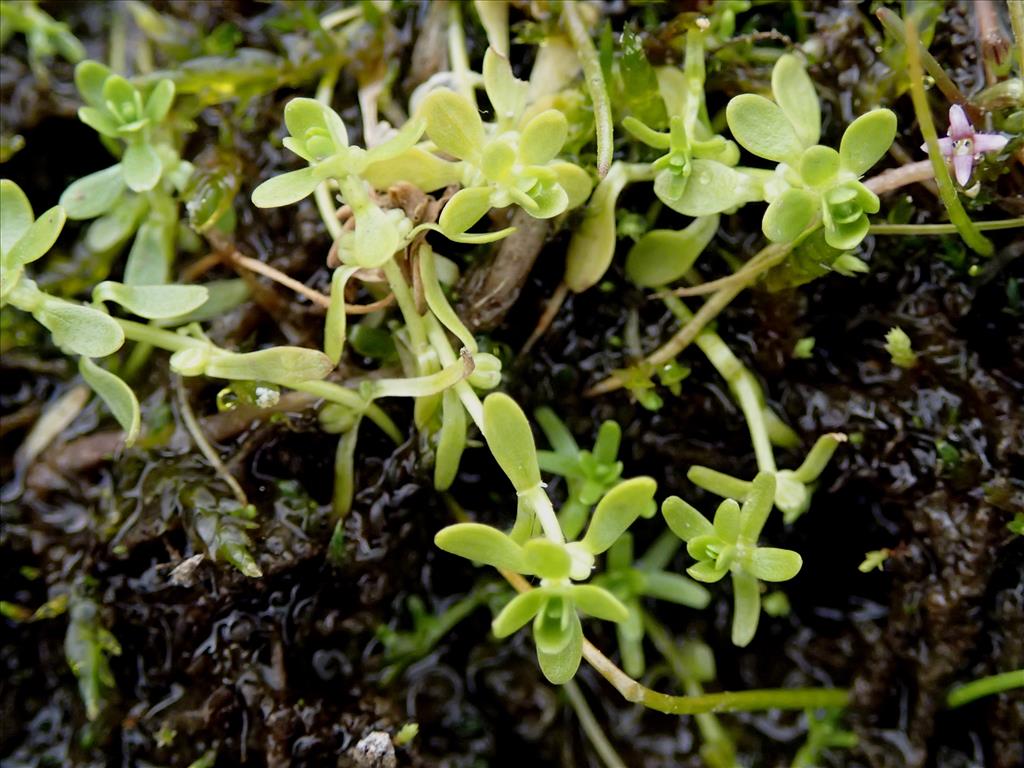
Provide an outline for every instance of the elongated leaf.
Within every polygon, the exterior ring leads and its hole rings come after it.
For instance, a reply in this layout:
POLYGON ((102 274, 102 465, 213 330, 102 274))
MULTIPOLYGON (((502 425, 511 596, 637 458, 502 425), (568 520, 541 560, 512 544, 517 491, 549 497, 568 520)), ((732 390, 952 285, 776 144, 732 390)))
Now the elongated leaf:
POLYGON ((671 530, 683 541, 688 541, 699 536, 713 534, 712 524, 700 512, 677 496, 670 496, 662 503, 662 512, 671 530))
POLYGON ((244 279, 236 278, 208 282, 203 285, 208 295, 207 299, 201 306, 186 314, 164 319, 158 325, 174 327, 196 322, 207 322, 223 315, 239 306, 249 298, 249 288, 244 279))
POLYGON ((441 229, 446 235, 457 235, 465 232, 482 218, 491 208, 491 190, 487 187, 470 187, 458 191, 446 203, 438 222, 441 229))
POLYGON ((527 541, 523 546, 523 550, 527 572, 545 579, 560 580, 568 578, 571 566, 571 557, 565 546, 545 538, 538 538, 527 541))
POLYGON ((585 203, 593 190, 593 180, 587 172, 577 165, 564 161, 555 161, 546 166, 557 174, 558 183, 566 193, 567 199, 566 210, 573 209, 585 203))
POLYGON ((736 141, 753 154, 766 159, 778 162, 794 163, 804 148, 787 116, 779 105, 762 96, 753 94, 742 94, 731 99, 726 108, 727 121, 736 141))
POLYGON ((466 411, 454 389, 448 388, 442 394, 442 420, 435 455, 434 486, 439 492, 449 489, 456 477, 462 455, 467 442, 466 430, 467 426, 466 411))
POLYGON ((749 564, 750 573, 759 579, 770 582, 779 582, 786 581, 795 577, 802 567, 802 558, 798 553, 785 549, 767 547, 754 549, 749 564))
POLYGON ((846 129, 841 140, 840 151, 840 160, 843 168, 859 176, 876 164, 886 153, 894 140, 897 128, 897 119, 895 113, 887 109, 875 109, 859 117, 846 129))
POLYGON ((769 472, 760 472, 752 482, 750 491, 743 505, 741 513, 741 537, 748 543, 755 543, 773 507, 776 488, 776 482, 774 474, 769 472))
POLYGON ((54 341, 58 346, 75 354, 92 358, 104 357, 117 351, 124 344, 124 333, 115 320, 100 310, 54 299, 47 301, 33 313, 37 320, 51 332, 54 341))
POLYGON ((313 167, 308 167, 271 178, 259 185, 252 193, 252 201, 255 206, 261 208, 267 208, 278 207, 293 204, 313 193, 320 181, 313 167))
POLYGON ((545 590, 536 588, 518 595, 505 606, 492 622, 492 631, 496 637, 501 638, 508 637, 531 621, 541 609, 548 596, 545 590))
POLYGON ((354 239, 354 250, 350 255, 353 264, 366 268, 378 268, 391 259, 402 243, 401 235, 393 219, 376 204, 371 203, 357 208, 354 215, 356 224, 354 239))
POLYGON ((170 276, 170 270, 174 255, 174 224, 161 221, 152 216, 139 227, 125 264, 124 283, 131 285, 158 285, 167 283, 170 276))
POLYGON ((125 444, 130 447, 137 438, 140 427, 140 410, 138 401, 132 389, 119 377, 101 367, 88 358, 82 357, 79 362, 79 370, 83 378, 98 396, 103 400, 126 433, 125 444))
POLYGON ((740 516, 741 512, 739 504, 734 499, 726 499, 720 503, 716 511, 713 522, 713 528, 716 535, 725 542, 733 543, 737 541, 740 531, 740 516))
POLYGON ((442 550, 473 561, 520 573, 524 570, 525 560, 522 548, 507 535, 493 527, 476 523, 461 523, 444 528, 435 535, 434 542, 442 550))
MULTIPOLYGON (((485 53, 482 71, 486 91, 494 109, 497 122, 504 128, 514 126, 525 107, 529 84, 515 78, 506 52, 497 51, 490 47, 485 53)), ((497 3, 484 3, 489 6, 497 3)), ((478 2, 478 7, 484 4, 478 2)))
POLYGON ((430 93, 420 106, 419 115, 425 119, 427 134, 440 150, 457 158, 473 160, 478 158, 485 140, 483 123, 477 110, 466 98, 450 90, 442 89, 430 93))
POLYGON ((801 143, 805 146, 816 145, 820 137, 820 109, 817 95, 813 84, 802 62, 793 54, 783 54, 774 65, 771 79, 773 96, 793 127, 801 143))
POLYGON ((162 165, 158 154, 150 144, 142 141, 136 141, 128 144, 121 162, 125 182, 129 188, 136 192, 144 192, 154 188, 159 181, 162 171, 162 165))
POLYGON ((119 123, 111 113, 105 110, 88 106, 83 106, 78 111, 78 116, 80 121, 92 128, 102 135, 111 138, 120 138, 119 123))
POLYGON ((419 147, 412 147, 396 157, 388 159, 374 159, 361 173, 362 178, 368 182, 376 189, 385 190, 399 182, 406 182, 426 192, 460 183, 462 163, 445 160, 419 147))
POLYGON ((205 287, 194 285, 163 285, 131 286, 105 280, 93 289, 93 300, 99 302, 113 301, 137 315, 149 319, 164 319, 182 315, 192 311, 203 305, 209 296, 205 287))
POLYGON ((112 73, 110 69, 101 63, 91 60, 79 62, 75 69, 74 78, 77 89, 87 103, 95 107, 100 107, 104 105, 103 90, 105 82, 112 73))
MULTIPOLYGON (((553 684, 561 685, 572 679, 579 667, 582 657, 582 648, 583 636, 580 620, 575 611, 570 611, 567 617, 567 625, 563 631, 565 639, 560 649, 553 651, 546 650, 538 643, 537 648, 538 662, 545 677, 553 684)), ((535 640, 537 635, 535 619, 535 640)))
POLYGON ((750 643, 756 633, 760 614, 760 587, 756 578, 743 572, 733 573, 734 605, 734 612, 731 637, 733 644, 739 647, 744 647, 750 643))
POLYGON ((160 123, 167 115, 173 102, 175 94, 174 82, 169 79, 162 79, 154 86, 145 103, 145 114, 155 124, 160 123))
POLYGON ((526 491, 537 487, 541 481, 534 440, 528 420, 520 407, 509 397, 502 393, 492 393, 485 398, 483 409, 483 432, 493 455, 518 492, 526 491))
POLYGON ((608 591, 598 586, 587 584, 571 586, 569 594, 571 600, 579 610, 593 617, 612 622, 625 622, 628 618, 629 612, 625 605, 608 591))
POLYGON ((428 245, 419 250, 419 263, 424 296, 428 306, 435 316, 450 332, 454 334, 471 353, 476 353, 478 348, 475 338, 459 317, 448 301, 439 283, 436 271, 435 254, 428 245))
POLYGON ((93 218, 108 212, 115 205, 125 189, 125 182, 121 164, 119 163, 106 169, 96 172, 77 180, 68 187, 61 196, 60 203, 65 209, 69 218, 76 220, 93 218))
POLYGON ((569 244, 566 262, 565 282, 572 291, 579 293, 597 284, 604 275, 612 261, 616 244, 616 229, 615 214, 618 197, 630 179, 625 169, 620 164, 614 163, 606 176, 597 186, 586 209, 584 217, 574 232, 569 244))
POLYGON ((291 384, 324 379, 334 368, 329 358, 320 351, 306 348, 282 346, 248 353, 217 352, 205 366, 205 373, 212 377, 236 380, 262 381, 287 386, 291 384))
POLYGON ((337 365, 340 361, 346 337, 346 328, 347 320, 344 297, 347 281, 358 271, 359 267, 343 267, 336 268, 333 274, 329 307, 326 316, 324 338, 324 351, 333 364, 337 365))
POLYGON ((560 151, 568 136, 568 123, 564 115, 559 110, 549 109, 533 117, 522 130, 519 147, 519 155, 522 162, 529 165, 543 165, 553 160, 560 151))
POLYGON ((94 220, 88 227, 85 237, 85 245, 94 253, 106 253, 123 246, 132 235, 137 231, 140 221, 149 210, 149 206, 145 196, 131 193, 118 199, 117 203, 110 212, 94 220))
POLYGON ((643 287, 657 287, 669 284, 680 278, 688 271, 717 232, 719 220, 718 215, 697 218, 683 230, 650 230, 631 248, 626 260, 626 274, 631 281, 643 287))
POLYGON ((14 246, 30 228, 34 220, 33 210, 25 194, 16 183, 8 179, 1 179, 0 184, 0 253, 5 257, 12 250, 14 246))
POLYGON ((649 477, 635 477, 621 482, 606 493, 597 506, 586 534, 582 542, 585 549, 595 555, 604 552, 618 539, 652 501, 657 487, 656 481, 649 477))
POLYGON ((661 571, 644 572, 642 593, 647 596, 699 609, 705 608, 709 604, 711 597, 710 592, 702 586, 679 574, 661 571))
POLYGON ((38 259, 50 250, 63 228, 66 218, 65 210, 59 204, 45 212, 34 222, 7 253, 5 261, 14 267, 23 266, 38 259))
POLYGON ((365 157, 366 165, 379 162, 386 162, 402 155, 410 149, 418 142, 426 127, 425 122, 418 117, 407 121, 397 133, 383 143, 369 150, 365 157))

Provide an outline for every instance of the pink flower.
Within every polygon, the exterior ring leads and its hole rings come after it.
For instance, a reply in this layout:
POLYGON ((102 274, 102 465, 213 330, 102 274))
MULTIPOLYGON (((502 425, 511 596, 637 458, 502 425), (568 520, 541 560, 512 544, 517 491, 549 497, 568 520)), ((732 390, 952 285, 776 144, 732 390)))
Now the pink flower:
MULTIPOLYGON (((983 153, 998 151, 1004 148, 1008 142, 1008 138, 996 133, 977 133, 960 105, 954 104, 949 109, 949 127, 946 137, 939 139, 939 145, 942 155, 951 159, 956 178, 962 188, 969 182, 974 165, 981 157, 983 153)), ((923 144, 921 150, 927 152, 927 144, 923 144)))

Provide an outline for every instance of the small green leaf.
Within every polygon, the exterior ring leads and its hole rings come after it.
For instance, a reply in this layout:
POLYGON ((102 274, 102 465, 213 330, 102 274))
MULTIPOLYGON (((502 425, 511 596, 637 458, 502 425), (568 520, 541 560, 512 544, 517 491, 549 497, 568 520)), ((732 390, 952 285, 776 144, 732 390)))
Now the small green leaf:
POLYGON ((192 311, 203 305, 209 296, 205 287, 196 285, 128 285, 104 280, 93 289, 93 300, 99 302, 113 301, 137 315, 149 319, 164 319, 182 315, 192 311))
POLYGON ((756 633, 760 612, 760 586, 756 578, 743 572, 734 572, 732 577, 734 593, 734 612, 731 637, 733 644, 739 647, 744 647, 748 645, 756 633))
POLYGON ((409 183, 423 191, 427 192, 460 183, 462 163, 445 160, 419 147, 412 147, 396 157, 384 160, 375 159, 362 171, 361 176, 375 188, 385 190, 399 182, 409 183))
POLYGON ((92 128, 102 135, 111 138, 119 138, 121 134, 119 130, 120 126, 114 116, 110 113, 104 110, 93 107, 86 106, 79 108, 78 114, 80 121, 92 128))
POLYGON ((724 541, 731 543, 736 542, 740 531, 740 506, 734 499, 725 499, 719 505, 714 516, 713 527, 715 534, 724 541))
POLYGON ((576 228, 570 241, 566 261, 565 282, 572 291, 579 293, 595 285, 604 275, 612 261, 616 244, 616 207, 619 196, 630 179, 624 167, 618 163, 614 163, 606 176, 597 186, 585 211, 583 219, 576 228))
POLYGON ((683 541, 688 541, 699 536, 713 534, 712 524, 700 512, 677 496, 670 496, 662 503, 662 512, 671 530, 683 541))
POLYGON ((335 367, 326 355, 317 350, 297 347, 282 346, 246 353, 232 353, 220 351, 211 358, 204 368, 207 376, 235 380, 262 381, 285 386, 308 381, 323 380, 335 367))
POLYGON ((571 566, 571 557, 566 547, 547 538, 538 538, 527 541, 523 546, 523 551, 526 568, 525 572, 531 573, 544 579, 559 580, 568 578, 571 566))
POLYGON ((424 100, 420 107, 419 115, 425 119, 427 126, 426 130, 427 134, 440 150, 460 159, 474 160, 478 158, 485 141, 484 126, 477 109, 465 97, 446 89, 440 89, 429 94, 424 100))
POLYGON ((650 230, 631 248, 626 261, 626 275, 632 282, 643 287, 659 287, 675 281, 687 273, 718 230, 719 215, 695 218, 684 230, 650 230))
POLYGON ((402 155, 416 145, 425 130, 425 122, 421 119, 415 118, 407 121, 397 133, 378 146, 374 147, 367 152, 364 159, 365 166, 378 162, 386 162, 402 155))
MULTIPOLYGON (((577 671, 582 658, 583 633, 579 617, 567 601, 561 600, 556 602, 567 604, 564 611, 543 622, 547 609, 538 615, 534 622, 534 636, 537 647, 538 662, 545 677, 552 683, 561 685, 571 680, 577 671)), ((549 606, 556 601, 551 600, 549 606)))
POLYGON ((246 280, 239 278, 208 281, 202 286, 207 290, 208 298, 201 306, 186 314, 165 319, 156 324, 167 327, 174 327, 192 323, 203 323, 220 317, 236 308, 248 299, 250 294, 246 280))
POLYGON ((560 186, 565 190, 567 197, 566 210, 573 209, 585 203, 593 190, 593 181, 588 173, 583 169, 575 164, 564 161, 554 161, 546 167, 555 172, 560 186))
POLYGON ((466 411, 454 389, 449 387, 442 394, 442 417, 435 455, 434 484, 435 489, 442 492, 447 490, 455 480, 462 454, 467 444, 467 426, 466 411))
POLYGON ((522 547, 515 543, 509 536, 493 527, 476 523, 461 523, 444 528, 435 535, 434 541, 436 546, 445 551, 470 560, 519 573, 525 570, 525 558, 522 547))
POLYGON ((649 477, 635 477, 621 482, 607 492, 598 504, 582 543, 585 549, 595 555, 606 551, 628 528, 636 519, 642 510, 651 503, 657 487, 656 481, 649 477))
MULTIPOLYGON (((659 199, 672 209, 684 215, 696 217, 708 216, 727 211, 749 202, 761 199, 762 193, 760 186, 752 176, 713 160, 695 159, 691 163, 691 172, 681 195, 673 197, 659 195, 659 199)), ((656 194, 658 189, 656 180, 656 194)))
POLYGON ((687 569, 687 573, 693 578, 704 583, 714 583, 721 580, 729 571, 728 567, 722 567, 713 561, 705 560, 697 563, 687 569))
POLYGON ((554 159, 561 150, 568 136, 568 123, 564 115, 556 109, 548 109, 533 117, 522 130, 519 142, 519 158, 526 165, 544 165, 554 159))
POLYGON ((625 605, 607 590, 591 584, 571 585, 569 592, 569 598, 580 611, 596 618, 617 623, 626 621, 629 616, 629 612, 625 605))
POLYGON ((124 333, 115 320, 100 310, 55 299, 47 299, 42 306, 33 313, 37 320, 51 332, 54 344, 75 354, 92 358, 104 357, 117 351, 124 344, 124 333))
POLYGON ((727 121, 736 141, 753 154, 766 159, 781 162, 794 163, 804 148, 785 113, 781 107, 763 96, 752 94, 742 94, 730 100, 726 109, 727 121))
POLYGON ((162 171, 162 167, 159 156, 155 150, 150 144, 141 141, 137 141, 128 144, 121 162, 125 182, 129 188, 136 192, 143 192, 154 188, 159 181, 162 171))
POLYGON ((126 261, 124 276, 124 283, 131 285, 160 285, 168 282, 171 266, 174 256, 174 241, 175 231, 174 226, 162 222, 154 217, 150 217, 139 228, 126 261))
POLYGON ((314 168, 308 167, 273 177, 259 185, 252 193, 252 201, 255 206, 261 208, 267 208, 278 207, 293 204, 313 193, 320 181, 314 168))
POLYGON ((7 252, 5 262, 14 267, 23 266, 36 260, 48 252, 55 242, 65 223, 66 217, 64 209, 58 205, 45 212, 35 221, 31 225, 7 252))
POLYGON ((333 364, 337 365, 340 361, 346 337, 346 328, 347 320, 344 295, 347 282, 361 267, 341 267, 335 268, 332 278, 330 302, 326 315, 324 337, 324 351, 333 364))
POLYGON ((783 54, 774 66, 771 78, 773 97, 787 117, 800 141, 805 146, 815 145, 819 141, 821 120, 818 98, 813 84, 802 62, 793 54, 783 54))
POLYGON ((834 149, 820 145, 814 145, 805 150, 800 160, 800 176, 807 185, 818 187, 822 187, 833 183, 840 168, 840 156, 834 149))
POLYGON ((515 78, 508 58, 491 48, 485 52, 482 71, 485 89, 494 111, 497 122, 504 126, 513 126, 517 121, 525 106, 528 88, 528 84, 515 78))
POLYGON ((752 482, 749 494, 743 504, 741 512, 740 535, 743 540, 750 544, 755 544, 766 521, 773 507, 776 488, 776 482, 774 474, 770 472, 759 472, 752 482))
POLYGON ((377 204, 370 203, 364 206, 357 207, 354 214, 355 222, 354 247, 350 255, 352 263, 364 268, 378 268, 393 257, 395 251, 401 247, 402 238, 393 217, 388 215, 401 212, 393 210, 386 214, 377 204))
POLYGON ((767 547, 754 549, 748 567, 750 573, 757 578, 769 582, 780 582, 789 580, 795 577, 802 567, 802 559, 799 554, 791 550, 767 547))
POLYGON ((675 603, 698 609, 702 609, 710 603, 711 595, 707 589, 679 574, 661 571, 644 572, 642 594, 657 599, 675 603))
POLYGON ((510 144, 500 139, 496 139, 487 143, 483 150, 480 163, 480 168, 486 178, 495 181, 503 181, 516 162, 516 152, 510 144))
POLYGON ((140 410, 138 401, 132 389, 119 377, 101 367, 87 357, 81 357, 79 363, 79 370, 84 380, 105 403, 126 433, 125 442, 126 446, 131 446, 136 439, 140 428, 140 410))
POLYGON ((493 455, 518 492, 528 491, 540 485, 541 480, 534 440, 526 415, 513 399, 502 393, 492 393, 485 398, 483 408, 483 432, 493 455))
POLYGON ((68 217, 73 220, 90 219, 106 213, 111 210, 121 197, 125 187, 125 176, 120 163, 79 179, 70 185, 61 195, 60 204, 67 212, 68 217))
POLYGON ((7 179, 1 179, 0 184, 0 254, 7 255, 30 228, 34 220, 34 215, 30 204, 24 193, 16 183, 7 179))
POLYGON ((441 229, 445 234, 460 234, 465 232, 482 218, 491 208, 491 190, 487 187, 471 187, 460 190, 454 194, 445 205, 438 222, 441 229))
POLYGON ((781 196, 769 205, 765 212, 762 222, 762 229, 766 237, 772 242, 792 242, 809 226, 818 210, 820 202, 816 195, 804 189, 789 188, 781 196))
POLYGON ((162 79, 154 86, 145 103, 145 115, 155 124, 160 123, 167 115, 173 102, 175 94, 174 82, 169 79, 162 79))
POLYGON ((508 637, 531 621, 541 609, 548 597, 547 591, 538 587, 527 592, 517 595, 505 606, 492 622, 492 632, 498 638, 508 637))
POLYGON ((74 78, 77 89, 87 103, 95 107, 104 107, 104 99, 103 94, 105 82, 112 73, 110 69, 101 63, 91 60, 79 62, 75 69, 74 78))
POLYGON ((897 119, 895 113, 887 109, 875 109, 861 116, 848 126, 841 139, 840 152, 840 159, 843 169, 860 176, 873 166, 885 155, 895 138, 897 127, 897 119))
POLYGON ((149 210, 149 205, 144 196, 132 193, 119 199, 119 203, 107 214, 95 219, 88 227, 85 237, 85 243, 91 252, 99 254, 110 252, 123 246, 128 239, 135 233, 141 220, 149 210))

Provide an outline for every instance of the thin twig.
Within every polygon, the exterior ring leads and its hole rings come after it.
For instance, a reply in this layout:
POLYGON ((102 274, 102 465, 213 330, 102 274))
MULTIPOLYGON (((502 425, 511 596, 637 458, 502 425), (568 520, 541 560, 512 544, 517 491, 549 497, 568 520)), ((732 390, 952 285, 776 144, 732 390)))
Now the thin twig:
POLYGON ((182 418, 186 428, 197 447, 215 471, 229 487, 238 502, 243 506, 248 505, 248 500, 244 490, 225 465, 216 451, 206 438, 188 400, 183 384, 181 376, 175 375, 175 390, 182 418))
POLYGON ((934 179, 934 169, 929 159, 902 165, 882 172, 864 182, 865 186, 877 195, 885 194, 910 184, 934 179))
POLYGON ((562 281, 548 302, 535 328, 519 352, 520 357, 527 355, 539 339, 546 333, 564 302, 569 292, 568 285, 562 281))
POLYGON ((262 275, 284 286, 305 297, 315 304, 326 309, 330 306, 330 297, 309 287, 297 280, 269 265, 256 259, 242 255, 237 250, 229 254, 232 262, 251 271, 262 275))

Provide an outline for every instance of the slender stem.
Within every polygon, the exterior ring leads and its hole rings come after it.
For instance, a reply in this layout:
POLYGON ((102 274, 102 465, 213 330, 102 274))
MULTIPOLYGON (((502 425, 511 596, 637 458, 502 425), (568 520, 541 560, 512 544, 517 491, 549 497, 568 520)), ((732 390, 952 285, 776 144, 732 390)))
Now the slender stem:
POLYGON ((461 2, 449 2, 448 47, 449 63, 454 74, 458 92, 476 106, 475 90, 469 77, 470 70, 462 18, 461 2))
POLYGON ((562 686, 580 722, 581 727, 597 753, 599 757, 607 768, 626 768, 626 764, 622 760, 607 737, 594 715, 575 681, 571 680, 562 686))
POLYGON ((153 326, 119 318, 113 318, 121 327, 127 339, 152 345, 171 352, 206 347, 208 342, 185 335, 153 326))
MULTIPOLYGON (((963 95, 935 58, 931 55, 919 40, 917 25, 909 21, 905 23, 895 12, 887 8, 879 8, 876 12, 876 16, 887 30, 898 40, 906 45, 908 66, 912 59, 917 59, 919 68, 922 60, 926 69, 949 102, 963 104, 969 109, 972 109, 963 95)), ((972 119, 977 117, 976 113, 972 119)))
MULTIPOLYGON (((333 241, 337 241, 342 236, 344 229, 337 217, 337 211, 331 198, 329 182, 325 180, 318 185, 314 191, 314 199, 321 217, 333 241)), ((327 70, 319 82, 315 96, 316 100, 330 107, 331 98, 340 72, 340 66, 336 66, 327 70)))
MULTIPOLYGON (((583 656, 592 667, 615 687, 626 700, 668 714, 691 715, 707 712, 729 712, 780 709, 833 708, 847 706, 850 692, 846 689, 828 688, 760 689, 738 692, 724 692, 692 696, 671 696, 650 689, 628 676, 584 637, 583 656)), ((523 593, 533 589, 521 575, 499 568, 501 574, 517 592, 523 593)))
POLYGON ((941 198, 952 222, 957 228, 964 242, 979 254, 986 256, 991 255, 994 249, 993 244, 977 230, 961 204, 938 144, 938 138, 924 88, 921 58, 918 42, 916 24, 909 17, 905 23, 906 34, 908 42, 907 55, 911 87, 911 96, 921 131, 927 143, 929 156, 941 198))
MULTIPOLYGON (((437 353, 441 364, 446 366, 452 364, 457 358, 439 321, 432 315, 426 315, 425 320, 428 337, 432 347, 437 353)), ((454 389, 470 416, 482 433, 483 430, 483 412, 482 403, 479 397, 467 381, 463 380, 455 384, 454 389)))
POLYGON ((579 15, 576 3, 571 0, 562 4, 562 15, 571 41, 581 62, 595 117, 597 149, 597 168, 599 177, 603 178, 607 173, 611 164, 613 152, 613 123, 610 99, 598 55, 589 33, 579 15))
POLYGON ((971 702, 979 698, 1003 692, 1017 688, 1024 688, 1024 669, 1016 670, 981 678, 953 688, 947 696, 946 703, 949 708, 955 708, 971 702))
POLYGON ((326 308, 330 307, 330 297, 309 287, 297 280, 267 264, 256 259, 243 255, 235 250, 230 257, 233 262, 244 268, 262 275, 282 285, 303 296, 316 305, 326 308))
POLYGON ((355 391, 328 381, 307 381, 289 384, 290 388, 311 394, 317 397, 349 407, 355 411, 364 413, 372 421, 396 444, 400 444, 404 439, 402 434, 389 416, 375 404, 369 403, 355 391))
POLYGON ((890 192, 912 183, 927 181, 934 178, 933 167, 929 159, 901 165, 895 168, 888 169, 866 180, 864 184, 868 189, 878 195, 890 192))
POLYGON ((227 485, 238 502, 243 506, 247 506, 249 502, 245 493, 241 486, 225 465, 216 451, 205 436, 188 400, 181 375, 174 375, 176 394, 182 419, 195 444, 211 466, 227 485))
POLYGON ((396 261, 392 258, 385 262, 383 269, 386 278, 397 302, 408 330, 414 353, 419 354, 428 346, 426 330, 423 318, 417 310, 415 300, 400 268, 396 261))
MULTIPOLYGON (((951 224, 923 224, 919 225, 905 224, 877 224, 870 227, 869 233, 873 235, 946 235, 958 233, 956 225, 951 224)), ((974 222, 974 226, 980 231, 991 231, 1020 228, 1024 227, 1024 216, 1010 219, 992 221, 974 222)))

